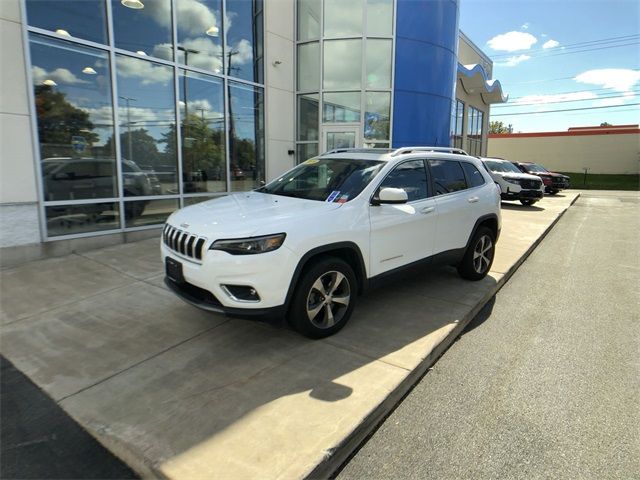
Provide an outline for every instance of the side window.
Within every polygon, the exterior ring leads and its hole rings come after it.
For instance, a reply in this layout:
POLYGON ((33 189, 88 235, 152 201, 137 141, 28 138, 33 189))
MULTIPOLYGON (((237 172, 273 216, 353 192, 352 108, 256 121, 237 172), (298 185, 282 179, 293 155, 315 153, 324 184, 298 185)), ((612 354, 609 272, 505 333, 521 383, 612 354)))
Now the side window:
POLYGON ((432 175, 435 188, 435 195, 441 195, 466 189, 467 185, 462 167, 458 161, 444 160, 429 160, 432 175))
POLYGON ((423 160, 415 160, 402 163, 395 168, 384 180, 378 189, 387 188, 401 188, 407 193, 408 201, 414 201, 428 197, 427 178, 427 174, 423 160))
POLYGON ((463 168, 466 175, 467 181, 470 187, 476 187, 484 184, 485 181, 482 175, 474 165, 470 163, 465 162, 461 162, 463 168))

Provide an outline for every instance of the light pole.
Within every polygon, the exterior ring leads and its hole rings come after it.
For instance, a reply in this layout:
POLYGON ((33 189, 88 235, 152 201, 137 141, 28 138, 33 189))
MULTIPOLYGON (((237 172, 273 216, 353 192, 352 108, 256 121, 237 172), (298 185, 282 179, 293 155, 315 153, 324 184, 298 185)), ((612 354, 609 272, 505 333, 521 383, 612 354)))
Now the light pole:
POLYGON ((127 119, 127 124, 128 146, 128 156, 129 156, 128 160, 133 161, 132 148, 131 122, 130 117, 130 101, 136 101, 137 99, 131 97, 121 96, 118 97, 126 101, 127 119))

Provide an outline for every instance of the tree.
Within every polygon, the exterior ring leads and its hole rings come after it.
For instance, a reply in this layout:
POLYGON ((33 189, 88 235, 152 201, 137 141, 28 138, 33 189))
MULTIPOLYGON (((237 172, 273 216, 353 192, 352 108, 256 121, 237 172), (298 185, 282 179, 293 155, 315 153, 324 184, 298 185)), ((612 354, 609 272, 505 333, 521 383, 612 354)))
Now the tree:
POLYGON ((502 121, 491 121, 490 124, 489 134, 497 134, 510 133, 514 130, 513 129, 512 125, 505 126, 502 121))
POLYGON ((600 127, 608 127, 613 126, 613 125, 607 122, 604 122, 600 124, 600 127))
MULTIPOLYGON (((135 162, 141 168, 147 170, 153 170, 157 165, 160 158, 160 154, 157 148, 156 141, 148 132, 149 131, 143 128, 127 131, 125 126, 125 131, 120 133, 120 142, 122 158, 128 160, 135 162)), ((112 135, 107 142, 108 146, 114 144, 112 135)))
POLYGON ((83 137, 86 143, 86 149, 90 151, 93 144, 99 140, 99 136, 93 132, 95 126, 90 120, 90 114, 74 106, 66 100, 66 94, 55 90, 52 86, 38 84, 35 88, 35 99, 38 122, 38 132, 41 149, 42 158, 54 156, 68 156, 73 157, 77 155, 72 146, 73 137, 83 137))

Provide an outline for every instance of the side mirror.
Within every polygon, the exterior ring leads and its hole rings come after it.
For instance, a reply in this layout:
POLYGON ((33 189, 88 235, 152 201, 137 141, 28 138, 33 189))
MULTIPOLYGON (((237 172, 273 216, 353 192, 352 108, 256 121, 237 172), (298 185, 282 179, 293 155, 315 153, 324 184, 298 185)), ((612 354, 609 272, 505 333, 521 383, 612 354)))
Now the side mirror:
POLYGON ((372 200, 372 205, 391 204, 405 204, 408 200, 408 196, 405 190, 398 188, 384 188, 380 190, 379 195, 372 200))

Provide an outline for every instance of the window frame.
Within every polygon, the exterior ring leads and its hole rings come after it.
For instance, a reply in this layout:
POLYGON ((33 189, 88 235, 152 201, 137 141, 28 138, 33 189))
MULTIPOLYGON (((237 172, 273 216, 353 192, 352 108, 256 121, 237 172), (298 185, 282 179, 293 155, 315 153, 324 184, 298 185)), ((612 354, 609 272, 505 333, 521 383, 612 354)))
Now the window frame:
POLYGON ((428 165, 432 183, 433 194, 435 198, 458 194, 465 191, 470 189, 466 176, 464 169, 461 164, 461 160, 455 159, 438 158, 434 157, 430 157, 426 159, 427 166, 428 165), (431 163, 432 161, 453 162, 457 163, 462 171, 465 182, 465 188, 451 192, 440 194, 436 194, 435 176, 433 172, 431 163))
POLYGON ((405 204, 411 204, 429 199, 435 197, 434 193, 431 176, 428 165, 427 159, 423 157, 412 158, 401 161, 394 166, 380 179, 369 200, 370 206, 374 205, 373 201, 378 198, 380 189, 382 185, 391 174, 400 166, 409 162, 422 161, 425 172, 426 178, 427 196, 419 199, 409 200, 405 204))
POLYGON ((460 160, 459 163, 461 164, 463 172, 465 176, 467 186, 466 190, 469 190, 477 188, 483 187, 487 182, 482 173, 480 169, 473 163, 468 161, 464 161, 460 160), (472 186, 471 184, 469 175, 464 166, 465 164, 469 165, 478 171, 483 181, 483 183, 479 185, 472 186))

